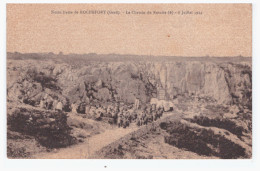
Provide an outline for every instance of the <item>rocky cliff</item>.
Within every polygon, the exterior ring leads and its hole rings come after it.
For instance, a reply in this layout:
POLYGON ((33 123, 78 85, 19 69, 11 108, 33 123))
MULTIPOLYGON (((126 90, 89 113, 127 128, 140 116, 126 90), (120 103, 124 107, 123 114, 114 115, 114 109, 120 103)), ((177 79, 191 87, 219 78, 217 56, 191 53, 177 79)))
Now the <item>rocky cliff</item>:
MULTIPOLYGON (((150 103, 151 99, 156 103, 160 99, 167 100, 174 112, 168 112, 169 116, 176 121, 176 115, 182 119, 178 127, 173 127, 178 124, 169 123, 168 135, 163 131, 155 132, 146 126, 133 133, 143 141, 136 146, 135 140, 128 141, 130 136, 123 137, 126 141, 115 141, 116 147, 126 147, 135 158, 144 151, 151 141, 159 147, 164 146, 161 157, 178 158, 175 153, 178 148, 186 148, 179 153, 189 150, 197 154, 194 158, 202 153, 204 148, 208 149, 207 156, 213 156, 223 158, 250 158, 252 142, 252 68, 251 58, 195 58, 155 57, 108 55, 91 54, 87 55, 68 55, 24 54, 17 53, 13 54, 8 53, 7 60, 7 95, 8 157, 27 157, 38 152, 63 147, 83 141, 86 136, 95 134, 110 127, 114 129, 107 117, 102 118, 102 122, 97 121, 85 114, 89 106, 111 105, 111 103, 123 103, 130 107, 138 98, 142 107, 146 107, 141 103, 150 103), (204 147, 200 150, 186 142, 193 142, 194 146, 204 147), (176 134, 171 134, 175 129, 180 131, 176 139, 176 134), (229 151, 218 153, 220 149, 229 149, 229 151), (130 149, 136 149, 137 153, 132 153, 130 149), (214 148, 220 144, 222 144, 222 148, 214 148)), ((185 159, 190 153, 182 155, 185 159)), ((148 153, 143 155, 156 155, 148 153)), ((130 154, 127 150, 125 154, 130 154)))
POLYGON ((67 63, 55 63, 51 60, 38 62, 37 60, 8 60, 7 77, 8 81, 7 86, 7 90, 8 100, 22 103, 26 102, 35 105, 47 94, 53 97, 58 97, 63 104, 87 102, 86 103, 96 102, 100 101, 105 102, 122 101, 128 103, 133 103, 135 98, 139 98, 143 102, 149 102, 152 97, 157 97, 159 88, 165 90, 167 100, 172 100, 180 96, 193 96, 210 99, 216 103, 229 105, 234 104, 245 106, 251 109, 252 89, 252 82, 251 61, 245 62, 220 62, 198 61, 170 61, 166 62, 152 61, 99 62, 86 61, 80 65, 75 65, 67 63))

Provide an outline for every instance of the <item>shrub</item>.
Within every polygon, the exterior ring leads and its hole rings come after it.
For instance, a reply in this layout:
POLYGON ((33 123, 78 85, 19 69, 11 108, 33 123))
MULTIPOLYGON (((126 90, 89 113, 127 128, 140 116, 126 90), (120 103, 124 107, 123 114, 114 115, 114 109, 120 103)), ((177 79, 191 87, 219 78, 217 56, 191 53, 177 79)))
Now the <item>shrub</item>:
POLYGON ((219 117, 212 119, 205 116, 196 116, 192 119, 190 119, 191 122, 196 123, 203 126, 210 126, 214 127, 221 128, 225 129, 238 136, 239 137, 241 137, 243 134, 244 128, 242 126, 238 126, 234 121, 224 118, 219 118, 219 117))
POLYGON ((51 111, 46 112, 35 110, 20 108, 20 109, 15 111, 15 112, 8 116, 7 120, 8 128, 13 131, 19 132, 25 135, 29 135, 35 137, 36 140, 42 145, 49 148, 55 148, 64 147, 75 143, 75 138, 70 135, 71 128, 67 124, 67 116, 65 113, 56 111, 50 112, 51 111))
POLYGON ((170 122, 166 123, 163 123, 160 125, 162 129, 165 129, 169 134, 169 136, 165 136, 165 142, 176 147, 186 149, 190 151, 194 152, 200 155, 212 156, 216 156, 225 159, 230 159, 242 157, 245 157, 245 149, 231 141, 227 139, 223 136, 214 134, 213 130, 208 130, 200 128, 192 128, 179 122, 170 122))

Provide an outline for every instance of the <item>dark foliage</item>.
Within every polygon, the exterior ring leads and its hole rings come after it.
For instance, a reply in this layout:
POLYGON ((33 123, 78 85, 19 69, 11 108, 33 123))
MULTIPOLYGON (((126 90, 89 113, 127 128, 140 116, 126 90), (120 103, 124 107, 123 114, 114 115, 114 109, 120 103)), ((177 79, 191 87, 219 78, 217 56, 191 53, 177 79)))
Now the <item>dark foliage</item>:
POLYGON ((203 126, 210 126, 214 127, 221 128, 225 129, 238 136, 239 137, 241 137, 243 134, 244 128, 242 126, 238 126, 234 121, 224 118, 217 117, 217 118, 212 119, 205 116, 196 116, 192 119, 190 119, 191 122, 196 123, 203 126))
POLYGON ((42 145, 48 148, 55 148, 64 147, 75 143, 75 138, 70 136, 70 132, 71 128, 67 124, 67 117, 65 113, 59 111, 45 113, 42 111, 33 110, 29 110, 22 108, 18 110, 11 115, 8 115, 8 128, 13 131, 19 132, 23 134, 32 136, 42 145))
POLYGON ((39 83, 41 84, 43 88, 48 88, 53 90, 60 91, 61 89, 57 84, 57 79, 50 75, 46 75, 45 73, 39 72, 33 69, 29 69, 27 72, 27 76, 34 81, 39 83))
POLYGON ((169 133, 169 136, 165 136, 165 142, 176 147, 186 149, 190 151, 192 151, 200 155, 212 156, 216 156, 225 159, 231 159, 235 158, 244 157, 245 155, 245 149, 231 141, 227 139, 223 136, 215 134, 212 130, 201 129, 197 128, 192 128, 179 122, 171 122, 167 123, 163 123, 159 126, 165 130, 169 133))

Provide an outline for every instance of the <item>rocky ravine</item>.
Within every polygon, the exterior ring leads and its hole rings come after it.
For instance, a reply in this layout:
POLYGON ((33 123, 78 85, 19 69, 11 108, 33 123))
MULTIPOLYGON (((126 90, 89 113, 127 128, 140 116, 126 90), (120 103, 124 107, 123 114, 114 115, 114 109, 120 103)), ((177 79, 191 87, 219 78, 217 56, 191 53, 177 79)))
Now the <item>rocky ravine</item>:
POLYGON ((151 97, 156 97, 157 91, 159 87, 166 90, 167 99, 171 100, 180 95, 190 95, 195 94, 201 97, 208 97, 220 104, 236 104, 250 107, 251 101, 251 89, 252 85, 251 76, 251 63, 243 64, 228 63, 198 62, 199 61, 187 62, 102 62, 88 63, 85 65, 76 67, 65 63, 59 64, 55 64, 50 61, 40 62, 39 67, 36 63, 38 62, 29 60, 23 61, 8 60, 8 83, 7 87, 8 95, 8 100, 19 101, 21 98, 34 101, 37 103, 43 92, 54 96, 58 96, 66 105, 66 98, 72 103, 78 100, 82 101, 86 101, 86 97, 103 101, 122 100, 130 103, 134 102, 135 97, 140 97, 143 102, 149 101, 151 97))
MULTIPOLYGON (((71 112, 71 104, 89 104, 122 102, 128 104, 132 104, 136 98, 140 99, 141 103, 149 103, 151 98, 156 98, 159 90, 165 90, 165 98, 174 103, 176 109, 186 114, 187 118, 191 118, 196 115, 202 115, 214 120, 218 117, 227 118, 236 124, 234 126, 242 126, 243 130, 239 138, 244 139, 250 143, 252 103, 252 76, 251 61, 247 60, 242 62, 224 61, 178 60, 161 61, 155 60, 144 61, 144 60, 111 61, 107 60, 80 60, 80 63, 72 61, 68 61, 64 60, 60 57, 54 55, 53 58, 42 59, 43 57, 32 59, 17 58, 9 57, 7 63, 7 87, 8 119, 12 116, 16 116, 17 110, 28 120, 31 113, 38 108, 41 100, 47 95, 53 99, 58 99, 63 105, 63 112, 71 112), (23 105, 35 107, 36 109, 29 109, 23 105), (244 134, 250 137, 245 139, 244 134), (194 107, 194 100, 197 102, 194 107), (228 110, 221 110, 225 108, 228 110)), ((37 112, 48 118, 48 111, 39 112, 37 112)), ((66 137, 71 135, 70 129, 66 130, 66 137)), ((36 136, 26 132, 26 136, 36 137, 41 135, 36 136)), ((85 113, 79 107, 77 113, 85 113)), ((11 130, 19 133, 25 133, 15 129, 11 130)), ((228 122, 221 120, 216 123, 221 125, 221 122, 228 122)), ((72 138, 70 144, 77 141, 72 138)), ((52 122, 59 122, 59 118, 52 122)), ((195 122, 195 119, 188 122, 195 122)), ((10 129, 12 127, 9 121, 10 129)), ((44 118, 40 118, 45 122, 44 118)), ((83 129, 79 127, 76 129, 83 129)))

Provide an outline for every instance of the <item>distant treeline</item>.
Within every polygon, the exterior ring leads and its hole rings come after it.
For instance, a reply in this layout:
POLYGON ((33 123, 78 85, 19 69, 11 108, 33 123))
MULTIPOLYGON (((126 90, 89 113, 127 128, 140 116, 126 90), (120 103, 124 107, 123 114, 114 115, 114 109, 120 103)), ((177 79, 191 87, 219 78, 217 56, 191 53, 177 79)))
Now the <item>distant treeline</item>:
POLYGON ((132 55, 128 54, 124 55, 118 54, 98 54, 94 53, 84 54, 62 54, 64 53, 55 54, 51 52, 49 53, 22 53, 16 52, 12 53, 8 52, 7 55, 7 59, 22 60, 32 59, 35 60, 50 60, 50 59, 58 62, 79 63, 89 61, 97 61, 101 62, 103 61, 107 62, 126 61, 202 61, 223 62, 235 62, 250 61, 253 59, 250 57, 237 56, 233 57, 212 57, 208 56, 198 57, 194 57, 172 56, 160 56, 138 55, 132 55))

